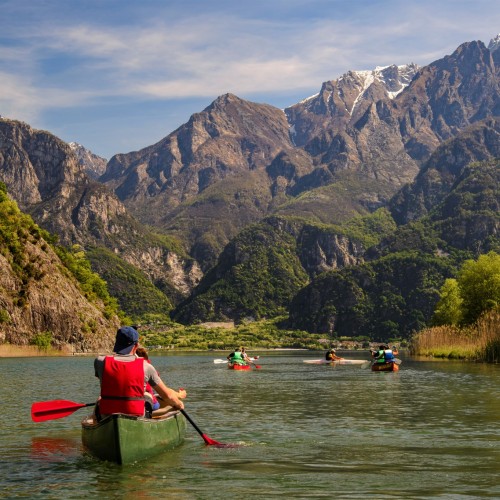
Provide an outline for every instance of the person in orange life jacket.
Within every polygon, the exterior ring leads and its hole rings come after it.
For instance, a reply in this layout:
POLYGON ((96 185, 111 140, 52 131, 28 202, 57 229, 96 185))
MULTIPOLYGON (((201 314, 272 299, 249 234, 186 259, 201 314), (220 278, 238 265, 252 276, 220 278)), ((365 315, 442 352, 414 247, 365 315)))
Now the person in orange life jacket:
POLYGON ((109 356, 101 355, 96 358, 94 362, 95 375, 99 378, 101 387, 101 394, 96 406, 96 415, 98 420, 104 416, 114 413, 122 413, 139 416, 143 416, 145 409, 145 388, 148 383, 152 386, 165 403, 176 409, 183 409, 184 405, 180 398, 187 396, 184 390, 181 397, 173 390, 164 384, 153 365, 143 358, 137 357, 136 352, 138 347, 139 335, 135 328, 127 326, 117 330, 113 354, 109 356))
POLYGON ((327 352, 325 356, 325 360, 330 361, 340 360, 344 358, 342 358, 336 355, 336 352, 333 348, 328 351, 327 352))

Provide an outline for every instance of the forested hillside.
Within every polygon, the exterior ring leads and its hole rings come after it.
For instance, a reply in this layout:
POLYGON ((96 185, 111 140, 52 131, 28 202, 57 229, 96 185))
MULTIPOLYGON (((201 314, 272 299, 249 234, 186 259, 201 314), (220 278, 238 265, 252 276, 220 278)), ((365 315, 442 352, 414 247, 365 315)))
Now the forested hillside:
POLYGON ((491 251, 500 252, 500 160, 471 164, 463 169, 442 201, 434 206, 425 217, 397 228, 394 233, 372 248, 367 256, 370 260, 364 265, 326 274, 315 280, 295 297, 290 307, 290 324, 295 328, 301 328, 311 331, 334 332, 339 335, 359 335, 364 332, 374 338, 386 339, 401 336, 406 337, 430 324, 445 279, 456 276, 463 261, 491 251))
POLYGON ((109 349, 113 340, 113 332, 119 323, 117 303, 111 298, 102 279, 90 270, 90 266, 81 251, 71 252, 61 247, 54 247, 55 238, 37 226, 30 217, 20 211, 16 203, 9 198, 4 184, 0 182, 0 339, 1 343, 30 344, 46 347, 52 346, 67 352, 79 351, 95 351, 99 349, 109 349))

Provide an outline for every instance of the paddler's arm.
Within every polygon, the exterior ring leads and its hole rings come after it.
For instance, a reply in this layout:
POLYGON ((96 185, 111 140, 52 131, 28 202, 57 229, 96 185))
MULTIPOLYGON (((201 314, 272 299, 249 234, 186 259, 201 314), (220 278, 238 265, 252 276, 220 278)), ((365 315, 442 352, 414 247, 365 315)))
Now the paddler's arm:
POLYGON ((184 404, 180 399, 177 392, 171 389, 164 384, 162 380, 160 382, 153 386, 154 388, 161 398, 163 400, 171 406, 176 409, 184 409, 184 404))

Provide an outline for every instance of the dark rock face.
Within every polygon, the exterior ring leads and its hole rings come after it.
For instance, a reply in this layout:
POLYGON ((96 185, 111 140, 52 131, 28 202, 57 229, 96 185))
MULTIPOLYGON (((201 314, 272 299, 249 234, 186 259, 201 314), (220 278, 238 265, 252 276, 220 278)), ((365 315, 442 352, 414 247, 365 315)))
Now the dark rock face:
POLYGON ((417 160, 426 160, 440 143, 455 136, 462 130, 472 124, 489 116, 498 116, 500 111, 500 89, 498 75, 491 53, 482 42, 470 42, 462 45, 451 55, 437 61, 420 70, 406 91, 399 96, 396 100, 401 131, 408 153, 417 160))
POLYGON ((442 200, 450 191, 466 166, 473 162, 482 161, 500 157, 500 118, 492 117, 476 123, 466 129, 455 138, 444 143, 435 151, 416 178, 414 182, 405 186, 391 201, 390 205, 392 215, 398 224, 404 224, 422 217, 442 200))
POLYGON ((34 130, 24 123, 0 119, 0 180, 6 184, 9 193, 16 201, 22 210, 30 214, 39 225, 50 232, 59 236, 61 242, 66 245, 79 244, 85 247, 89 246, 106 247, 142 271, 151 281, 162 280, 170 282, 184 297, 202 277, 199 267, 190 260, 176 256, 157 239, 151 236, 128 212, 118 198, 103 185, 89 178, 68 145, 47 132, 34 130))
POLYGON ((135 153, 113 157, 100 181, 112 188, 129 209, 134 212, 141 221, 178 234, 183 240, 187 241, 191 252, 196 258, 205 259, 202 265, 206 269, 212 265, 225 244, 243 227, 264 217, 274 196, 280 189, 280 171, 274 172, 274 186, 265 170, 279 154, 289 151, 292 159, 293 146, 289 138, 287 118, 282 111, 269 105, 251 103, 228 94, 220 97, 202 112, 193 115, 187 123, 158 143, 135 153))

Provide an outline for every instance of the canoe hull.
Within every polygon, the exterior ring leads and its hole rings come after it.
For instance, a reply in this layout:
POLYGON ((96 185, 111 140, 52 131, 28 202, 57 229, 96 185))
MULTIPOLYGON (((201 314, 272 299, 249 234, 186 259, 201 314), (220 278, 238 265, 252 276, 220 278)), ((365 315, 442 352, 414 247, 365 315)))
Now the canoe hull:
POLYGON ((82 441, 85 448, 94 456, 100 459, 122 464, 131 463, 151 457, 178 446, 184 439, 186 428, 186 422, 184 416, 178 412, 171 412, 162 417, 149 419, 149 418, 136 417, 120 414, 114 414, 105 418, 101 422, 95 423, 91 416, 82 421, 82 441))
POLYGON ((399 370, 399 365, 394 362, 390 362, 388 363, 376 363, 372 364, 371 369, 373 371, 395 372, 399 370))
POLYGON ((346 359, 336 360, 332 361, 323 359, 314 359, 312 360, 305 360, 302 362, 309 364, 333 364, 338 365, 361 365, 368 362, 366 360, 346 359))
POLYGON ((233 370, 248 371, 252 369, 251 365, 241 365, 228 363, 228 368, 233 370))

